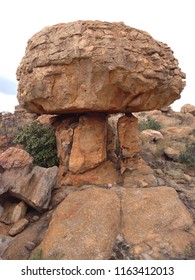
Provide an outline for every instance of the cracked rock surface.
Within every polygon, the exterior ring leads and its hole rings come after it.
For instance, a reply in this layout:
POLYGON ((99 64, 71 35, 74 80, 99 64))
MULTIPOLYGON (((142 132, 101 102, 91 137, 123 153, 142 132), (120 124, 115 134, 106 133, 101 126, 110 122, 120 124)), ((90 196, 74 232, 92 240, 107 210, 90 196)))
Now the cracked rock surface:
POLYGON ((171 49, 165 44, 154 39, 146 32, 127 26, 123 23, 113 23, 97 21, 78 21, 70 23, 63 23, 45 28, 33 36, 28 42, 25 55, 20 64, 17 71, 17 79, 19 80, 18 95, 19 103, 25 108, 32 112, 41 113, 50 113, 57 114, 86 112, 93 111, 110 113, 125 112, 136 112, 157 109, 170 104, 175 100, 180 98, 180 94, 185 85, 185 75, 180 69, 171 49))

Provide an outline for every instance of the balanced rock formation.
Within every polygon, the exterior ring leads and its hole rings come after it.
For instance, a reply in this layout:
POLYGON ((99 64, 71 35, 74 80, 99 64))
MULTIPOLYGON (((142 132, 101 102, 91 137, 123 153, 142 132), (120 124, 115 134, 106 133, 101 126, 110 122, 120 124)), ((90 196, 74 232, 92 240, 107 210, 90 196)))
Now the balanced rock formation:
POLYGON ((178 61, 174 58, 173 53, 167 45, 155 40, 146 32, 129 27, 122 23, 112 23, 96 21, 78 21, 76 22, 59 24, 45 28, 33 36, 28 42, 25 55, 17 71, 17 79, 19 80, 18 93, 18 99, 20 104, 26 109, 32 112, 54 114, 76 113, 96 111, 109 113, 126 112, 136 112, 157 109, 170 104, 175 100, 180 98, 180 94, 185 85, 185 74, 181 72, 178 66, 178 61))

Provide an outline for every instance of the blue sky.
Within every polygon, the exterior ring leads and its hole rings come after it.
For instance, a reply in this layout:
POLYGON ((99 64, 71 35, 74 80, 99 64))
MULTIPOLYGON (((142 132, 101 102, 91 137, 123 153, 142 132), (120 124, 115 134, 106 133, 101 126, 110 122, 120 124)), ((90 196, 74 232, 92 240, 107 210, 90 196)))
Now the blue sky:
POLYGON ((17 103, 16 94, 16 70, 24 54, 28 39, 34 34, 46 26, 52 25, 62 22, 67 22, 84 19, 99 20, 103 20, 112 22, 117 21, 122 21, 127 25, 146 31, 151 34, 154 38, 168 44, 174 52, 175 57, 179 60, 180 67, 187 75, 187 85, 180 100, 176 101, 173 105, 174 109, 179 110, 181 106, 187 103, 195 104, 195 90, 194 73, 195 51, 194 28, 195 24, 194 9, 194 1, 190 0, 118 0, 100 0, 96 1, 88 0, 73 0, 69 1, 61 0, 2 0, 0 3, 0 9, 1 13, 0 20, 0 34, 1 38, 0 47, 0 111, 13 111, 14 107, 17 103))

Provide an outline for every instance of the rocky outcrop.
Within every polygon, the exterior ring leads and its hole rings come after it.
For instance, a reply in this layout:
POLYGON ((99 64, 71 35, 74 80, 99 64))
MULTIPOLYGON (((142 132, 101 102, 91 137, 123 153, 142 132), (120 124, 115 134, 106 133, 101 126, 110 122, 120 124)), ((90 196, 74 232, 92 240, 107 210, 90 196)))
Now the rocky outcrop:
POLYGON ((28 42, 25 55, 17 71, 17 79, 19 80, 18 93, 18 99, 20 104, 29 111, 39 113, 50 113, 54 114, 77 113, 93 111, 110 113, 123 112, 133 112, 157 109, 170 104, 175 100, 180 98, 180 94, 185 84, 183 80, 185 78, 185 74, 181 72, 178 66, 178 61, 174 58, 173 53, 167 45, 155 40, 146 32, 129 27, 122 23, 112 23, 96 21, 78 21, 76 22, 60 24, 45 28, 33 36, 28 42))

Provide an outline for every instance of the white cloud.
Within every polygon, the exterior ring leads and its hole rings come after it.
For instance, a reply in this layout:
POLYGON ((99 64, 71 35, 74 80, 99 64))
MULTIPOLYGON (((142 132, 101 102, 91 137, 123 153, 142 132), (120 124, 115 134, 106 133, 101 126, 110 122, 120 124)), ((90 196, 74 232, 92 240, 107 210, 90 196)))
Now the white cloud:
POLYGON ((18 101, 15 95, 7 95, 1 92, 0 93, 0 112, 6 111, 7 112, 14 112, 14 109, 17 104, 18 106, 18 101))

